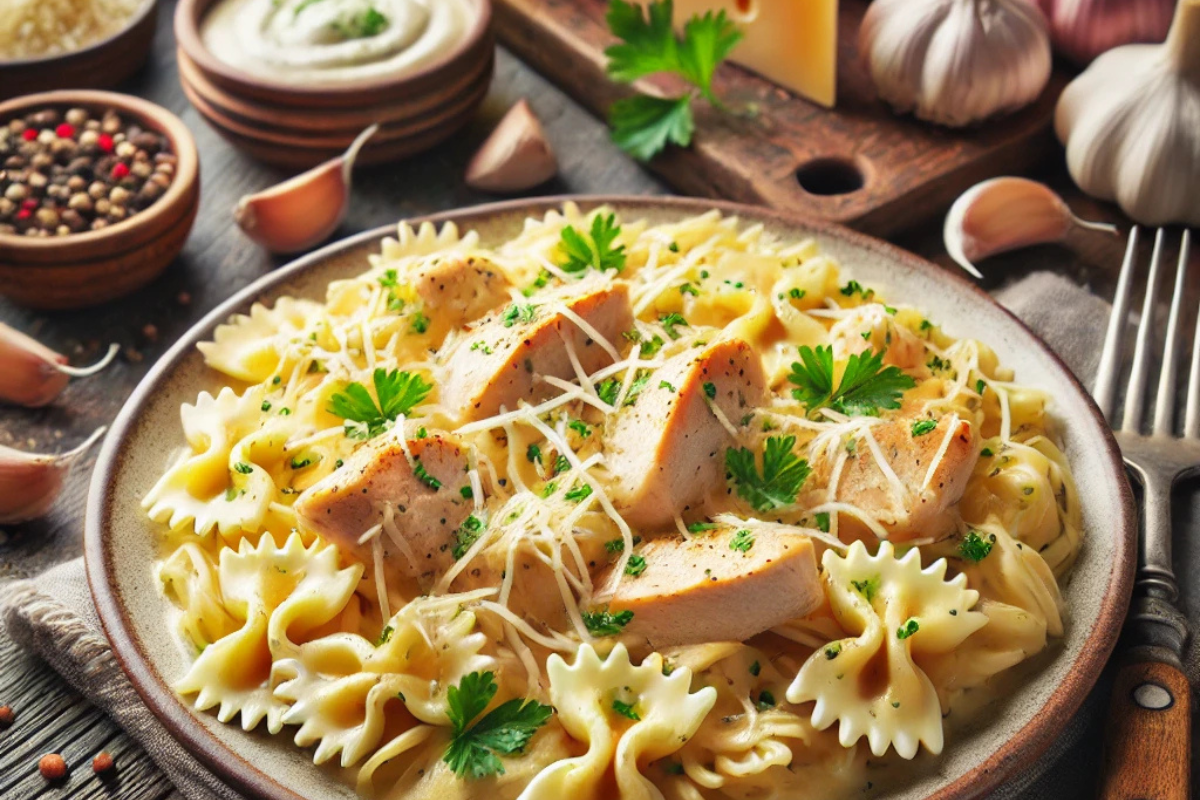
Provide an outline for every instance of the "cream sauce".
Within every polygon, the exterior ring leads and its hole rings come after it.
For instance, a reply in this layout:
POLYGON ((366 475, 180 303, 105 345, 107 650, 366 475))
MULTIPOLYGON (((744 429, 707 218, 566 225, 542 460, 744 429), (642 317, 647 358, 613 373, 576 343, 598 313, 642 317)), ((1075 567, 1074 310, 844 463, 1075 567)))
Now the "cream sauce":
POLYGON ((381 78, 400 78, 433 64, 458 45, 467 35, 480 11, 478 0, 220 0, 201 22, 201 40, 216 58, 255 77, 287 84, 312 85, 334 85, 381 78))

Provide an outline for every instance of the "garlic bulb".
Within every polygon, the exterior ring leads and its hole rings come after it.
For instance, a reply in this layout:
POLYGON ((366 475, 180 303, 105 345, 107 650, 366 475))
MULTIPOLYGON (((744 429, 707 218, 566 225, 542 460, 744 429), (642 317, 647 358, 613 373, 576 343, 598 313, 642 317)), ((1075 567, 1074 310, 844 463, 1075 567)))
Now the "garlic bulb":
POLYGON ((65 453, 58 455, 31 454, 0 445, 0 524, 12 524, 38 518, 48 512, 61 490, 63 482, 75 461, 102 437, 106 429, 101 427, 79 446, 65 453))
POLYGON ((1062 241, 1074 228, 1118 233, 1117 227, 1111 224, 1085 221, 1075 216, 1061 198, 1045 185, 1028 179, 1015 177, 999 177, 977 184, 958 198, 949 211, 944 226, 944 243, 949 255, 964 269, 977 278, 983 277, 973 262, 991 255, 1036 244, 1062 241))
POLYGON ((248 236, 274 253, 289 254, 308 249, 323 241, 333 233, 344 219, 350 199, 351 173, 360 150, 379 129, 379 125, 372 125, 361 133, 343 154, 266 190, 241 198, 234 211, 235 221, 248 236))
POLYGON ((50 403, 65 387, 71 377, 84 377, 97 373, 108 365, 118 353, 119 346, 113 343, 104 357, 89 367, 78 368, 67 365, 67 358, 15 329, 0 323, 0 400, 31 407, 39 407, 50 403))
POLYGON ((859 50, 880 97, 902 113, 912 111, 918 118, 957 128, 1034 102, 1046 85, 1051 74, 1051 52, 1045 17, 1029 0, 875 0, 866 13, 859 35, 859 50))
POLYGON ((1117 46, 1139 42, 1161 42, 1167 34, 1176 6, 1176 0, 1039 0, 1040 6, 1048 19, 1051 41, 1056 52, 1080 64, 1087 64, 1100 54, 1117 46))
POLYGON ((1200 198, 1196 195, 1200 180, 1200 0, 1181 0, 1167 41, 1159 45, 1126 45, 1103 54, 1064 90, 1057 105, 1055 126, 1058 137, 1066 146, 1067 164, 1072 177, 1083 191, 1100 199, 1115 200, 1132 219, 1147 225, 1182 224, 1200 226, 1200 198))

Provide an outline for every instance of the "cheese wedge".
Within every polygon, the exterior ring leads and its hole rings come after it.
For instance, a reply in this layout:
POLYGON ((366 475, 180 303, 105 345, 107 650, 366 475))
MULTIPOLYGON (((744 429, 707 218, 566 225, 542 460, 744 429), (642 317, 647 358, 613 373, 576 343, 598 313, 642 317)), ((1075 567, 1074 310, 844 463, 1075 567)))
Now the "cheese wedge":
POLYGON ((674 0, 675 22, 680 28, 693 15, 723 11, 743 30, 744 37, 731 54, 731 60, 796 93, 826 107, 833 107, 836 99, 836 76, 838 0, 674 0))

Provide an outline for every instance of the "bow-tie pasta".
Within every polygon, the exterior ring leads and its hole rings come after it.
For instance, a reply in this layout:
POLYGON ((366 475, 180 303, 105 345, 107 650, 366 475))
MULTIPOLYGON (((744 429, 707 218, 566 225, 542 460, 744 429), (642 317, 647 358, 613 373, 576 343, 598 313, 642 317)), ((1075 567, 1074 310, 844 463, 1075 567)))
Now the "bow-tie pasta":
POLYGON ((222 549, 218 570, 218 582, 225 610, 242 626, 206 647, 174 688, 183 695, 196 694, 195 705, 200 711, 219 705, 218 719, 226 723, 240 712, 242 728, 249 731, 265 718, 272 734, 281 730, 287 705, 273 694, 270 682, 273 660, 296 653, 302 640, 335 620, 351 598, 362 574, 362 565, 340 568, 338 549, 317 542, 306 549, 299 535, 290 537, 282 548, 276 545, 270 534, 264 534, 255 548, 244 538, 239 550, 222 549))
POLYGON ((945 580, 946 562, 942 559, 923 570, 917 548, 898 559, 890 542, 881 543, 877 553, 871 556, 861 542, 854 542, 843 558, 833 550, 826 551, 822 560, 824 585, 836 618, 852 637, 832 642, 811 655, 787 690, 787 699, 793 703, 815 701, 811 721, 820 730, 839 722, 840 742, 848 747, 865 735, 873 753, 881 757, 891 745, 902 758, 913 759, 921 743, 932 753, 940 753, 943 745, 942 713, 937 691, 921 666, 927 659, 948 653, 988 622, 983 614, 970 610, 978 601, 978 593, 968 588, 966 575, 945 580))
POLYGON ((521 795, 521 800, 556 800, 567 797, 585 800, 604 797, 604 775, 613 770, 616 791, 623 800, 662 800, 662 792, 641 771, 644 764, 668 757, 678 751, 694 734, 716 701, 716 690, 707 687, 691 693, 691 671, 682 667, 665 676, 661 656, 654 654, 635 667, 624 645, 617 644, 604 660, 587 644, 580 647, 571 666, 558 655, 552 655, 545 666, 550 683, 550 697, 563 727, 572 738, 588 746, 581 756, 557 762, 539 773, 521 795))
POLYGON ((310 319, 318 316, 322 311, 322 306, 316 302, 283 297, 271 309, 259 303, 252 305, 249 315, 236 315, 227 323, 215 328, 212 342, 201 342, 198 347, 209 366, 237 380, 253 383, 267 381, 278 370, 288 348, 288 342, 304 331, 310 319))

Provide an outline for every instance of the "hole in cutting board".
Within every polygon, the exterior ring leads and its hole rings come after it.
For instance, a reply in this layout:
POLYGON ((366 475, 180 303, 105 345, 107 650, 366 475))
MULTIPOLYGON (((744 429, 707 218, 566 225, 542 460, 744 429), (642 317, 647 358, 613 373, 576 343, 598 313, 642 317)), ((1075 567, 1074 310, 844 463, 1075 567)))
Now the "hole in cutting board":
POLYGON ((865 178, 858 166, 848 159, 840 157, 819 157, 802 164, 796 171, 797 181, 804 190, 815 195, 828 196, 848 194, 862 189, 865 183, 865 178))

